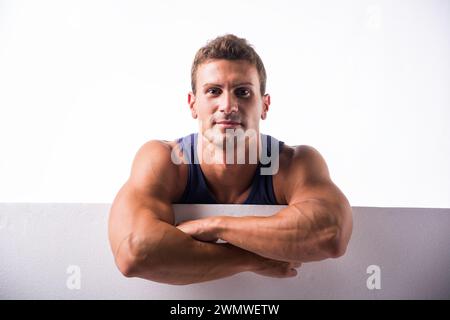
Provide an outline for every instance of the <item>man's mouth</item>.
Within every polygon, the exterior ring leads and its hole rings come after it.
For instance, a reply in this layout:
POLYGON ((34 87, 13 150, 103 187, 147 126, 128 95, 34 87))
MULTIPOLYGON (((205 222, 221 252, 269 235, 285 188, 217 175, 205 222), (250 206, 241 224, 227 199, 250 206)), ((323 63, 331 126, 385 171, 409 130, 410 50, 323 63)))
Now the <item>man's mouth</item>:
POLYGON ((221 121, 216 121, 215 124, 219 125, 221 127, 227 128, 231 128, 236 127, 241 125, 240 122, 225 120, 221 121))

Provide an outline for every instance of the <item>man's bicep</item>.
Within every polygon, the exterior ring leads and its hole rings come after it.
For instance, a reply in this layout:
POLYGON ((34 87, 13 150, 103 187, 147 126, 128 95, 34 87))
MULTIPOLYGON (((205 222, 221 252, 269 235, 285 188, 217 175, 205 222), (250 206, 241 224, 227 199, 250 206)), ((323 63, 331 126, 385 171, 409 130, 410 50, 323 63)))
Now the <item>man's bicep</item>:
POLYGON ((144 234, 156 223, 163 221, 169 224, 174 224, 174 214, 171 202, 171 196, 168 190, 167 185, 164 187, 161 180, 164 176, 170 175, 170 172, 162 174, 160 172, 167 170, 164 164, 164 152, 167 152, 163 146, 157 144, 149 145, 147 142, 138 152, 134 160, 130 176, 126 183, 122 186, 113 202, 110 212, 109 228, 110 234, 110 239, 113 250, 119 246, 120 242, 132 233, 144 234), (158 156, 151 156, 155 154, 158 156))
POLYGON ((173 224, 174 217, 171 204, 176 196, 176 185, 178 178, 176 165, 171 160, 170 147, 165 143, 158 141, 149 141, 141 147, 137 153, 133 163, 129 179, 127 183, 132 194, 132 198, 138 206, 149 209, 158 218, 166 222, 173 224))
POLYGON ((171 202, 168 197, 160 192, 150 188, 144 190, 132 183, 129 179, 124 185, 117 197, 117 201, 115 199, 114 206, 120 207, 122 212, 127 213, 127 216, 123 219, 136 219, 136 216, 142 216, 143 219, 157 219, 173 225, 174 215, 171 202))
POLYGON ((286 190, 286 196, 288 204, 298 203, 312 199, 321 201, 336 202, 346 201, 345 197, 341 191, 334 183, 331 179, 328 168, 324 158, 315 148, 306 145, 297 147, 290 164, 286 190))
POLYGON ((171 204, 165 200, 159 198, 146 193, 144 194, 127 181, 116 196, 110 210, 109 223, 109 232, 110 242, 114 253, 116 253, 121 243, 126 239, 132 235, 144 235, 149 233, 148 230, 152 230, 154 226, 161 222, 165 222, 169 224, 173 224, 174 216, 171 204))
POLYGON ((352 225, 352 210, 349 201, 343 193, 330 178, 329 172, 325 161, 318 151, 311 147, 306 146, 306 148, 301 149, 296 161, 291 164, 298 167, 292 171, 294 180, 290 181, 292 187, 289 195, 288 202, 289 206, 295 207, 305 214, 310 213, 310 217, 315 220, 316 225, 332 225, 337 226, 340 231, 336 247, 337 252, 344 252, 351 235, 352 225))
POLYGON ((164 142, 153 140, 144 144, 138 151, 133 161, 129 181, 135 189, 144 195, 144 196, 148 194, 171 202, 176 194, 176 186, 178 179, 177 165, 172 162, 171 153, 171 147, 164 142))

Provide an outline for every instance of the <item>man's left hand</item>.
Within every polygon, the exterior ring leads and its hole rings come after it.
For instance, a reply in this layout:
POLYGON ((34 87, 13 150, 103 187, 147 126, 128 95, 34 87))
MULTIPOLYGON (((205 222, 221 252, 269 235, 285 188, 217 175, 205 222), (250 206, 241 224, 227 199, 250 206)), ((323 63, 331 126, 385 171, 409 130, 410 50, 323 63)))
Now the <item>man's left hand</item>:
POLYGON ((190 235, 194 238, 200 241, 209 242, 216 242, 218 239, 215 229, 214 225, 215 219, 209 217, 200 219, 182 222, 176 226, 179 229, 185 233, 190 235))

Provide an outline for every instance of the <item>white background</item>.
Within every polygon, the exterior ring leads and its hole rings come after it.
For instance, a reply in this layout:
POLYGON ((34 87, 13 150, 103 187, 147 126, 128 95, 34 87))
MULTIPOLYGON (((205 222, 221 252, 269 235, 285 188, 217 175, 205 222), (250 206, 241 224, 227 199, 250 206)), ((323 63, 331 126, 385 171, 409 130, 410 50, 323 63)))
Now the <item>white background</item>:
POLYGON ((273 96, 267 120, 262 122, 262 131, 291 145, 308 144, 318 149, 327 161, 333 180, 344 191, 353 206, 433 207, 450 207, 450 0, 394 1, 241 1, 229 0, 221 2, 199 1, 0 1, 0 202, 111 202, 128 175, 136 150, 149 139, 172 140, 197 130, 197 123, 190 116, 186 95, 190 88, 190 67, 196 50, 218 35, 233 33, 249 40, 263 59, 268 73, 267 91, 273 96))

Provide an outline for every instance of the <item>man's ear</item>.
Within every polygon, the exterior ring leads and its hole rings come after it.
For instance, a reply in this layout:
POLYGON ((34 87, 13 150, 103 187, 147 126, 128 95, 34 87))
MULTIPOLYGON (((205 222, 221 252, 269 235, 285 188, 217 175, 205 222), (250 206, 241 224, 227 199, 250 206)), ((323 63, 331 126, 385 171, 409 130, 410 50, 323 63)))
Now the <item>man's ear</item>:
POLYGON ((269 110, 270 102, 271 104, 270 96, 269 94, 265 94, 262 98, 263 101, 262 106, 261 119, 264 120, 266 119, 268 110, 269 110))
POLYGON ((191 112, 192 117, 195 119, 197 118, 197 110, 196 112, 195 102, 196 98, 193 92, 189 92, 188 95, 188 102, 191 112))

